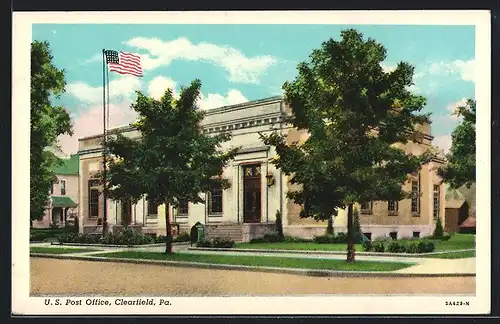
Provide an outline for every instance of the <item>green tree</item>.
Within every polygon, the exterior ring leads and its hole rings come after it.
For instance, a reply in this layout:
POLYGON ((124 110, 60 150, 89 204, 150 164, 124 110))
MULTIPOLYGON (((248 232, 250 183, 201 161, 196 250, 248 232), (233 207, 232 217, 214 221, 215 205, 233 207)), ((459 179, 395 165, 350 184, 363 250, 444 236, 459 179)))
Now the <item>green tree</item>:
POLYGON ((48 43, 36 41, 31 43, 31 81, 30 104, 31 113, 30 162, 30 220, 37 220, 41 218, 48 203, 49 193, 53 180, 52 168, 60 160, 48 149, 56 147, 57 137, 62 134, 72 135, 71 119, 65 108, 52 105, 51 98, 58 98, 65 90, 65 72, 56 68, 53 62, 53 57, 48 43))
POLYGON ((476 103, 473 99, 468 99, 465 106, 459 106, 455 114, 462 117, 462 120, 452 133, 452 145, 449 153, 447 156, 448 163, 439 169, 438 173, 445 181, 449 183, 451 187, 456 189, 464 185, 469 188, 475 183, 476 175, 475 163, 476 155, 476 103))
POLYGON ((433 233, 433 237, 438 238, 442 238, 444 234, 444 230, 442 224, 440 216, 439 218, 438 216, 435 228, 433 233))
POLYGON ((220 146, 231 137, 226 133, 211 135, 204 133, 201 123, 205 113, 197 108, 196 102, 200 94, 201 82, 195 79, 190 86, 182 89, 178 100, 174 99, 169 88, 159 100, 145 96, 139 91, 137 101, 131 106, 138 114, 138 119, 131 125, 142 134, 140 139, 133 139, 120 135, 108 140, 109 165, 108 178, 109 198, 116 200, 129 199, 133 204, 144 196, 149 200, 166 205, 166 254, 172 254, 172 235, 169 211, 169 206, 178 207, 180 200, 186 200, 193 203, 205 203, 199 194, 208 191, 215 182, 220 182, 225 189, 229 186, 228 180, 221 177, 223 169, 236 153, 237 147, 224 152, 220 146))
POLYGON ((348 208, 348 245, 347 262, 354 262, 353 202, 383 200, 400 200, 409 196, 401 187, 408 179, 409 175, 417 173, 429 155, 416 156, 408 154, 395 144, 419 140, 423 135, 415 129, 416 125, 428 121, 428 115, 419 113, 425 104, 425 98, 412 94, 409 89, 412 84, 414 69, 410 64, 401 61, 391 72, 384 72, 381 64, 386 58, 386 48, 372 39, 364 40, 363 35, 354 29, 341 31, 341 40, 328 39, 320 48, 313 51, 308 62, 298 64, 298 75, 294 80, 283 85, 285 101, 292 111, 286 120, 297 129, 307 131, 309 136, 304 143, 287 143, 285 138, 276 132, 266 136, 260 134, 265 143, 275 147, 279 157, 273 162, 287 175, 291 176, 291 184, 299 184, 299 189, 287 191, 287 196, 304 207, 300 217, 311 217, 317 220, 324 220, 337 213, 338 208, 348 208))

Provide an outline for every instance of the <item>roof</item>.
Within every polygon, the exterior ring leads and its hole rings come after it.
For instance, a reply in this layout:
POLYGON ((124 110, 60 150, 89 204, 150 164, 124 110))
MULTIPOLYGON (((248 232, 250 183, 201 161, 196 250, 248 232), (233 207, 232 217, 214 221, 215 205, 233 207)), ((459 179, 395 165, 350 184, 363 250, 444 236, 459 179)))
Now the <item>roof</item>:
POLYGON ((475 228, 476 226, 476 218, 474 216, 470 216, 458 227, 465 228, 475 228))
POLYGON ((59 158, 60 163, 56 164, 52 169, 52 173, 59 175, 78 175, 79 173, 79 156, 78 154, 74 154, 67 158, 59 158))
POLYGON ((446 208, 458 209, 462 207, 465 202, 465 200, 463 199, 454 199, 450 200, 447 200, 445 205, 445 209, 446 208))
POLYGON ((66 196, 53 196, 51 197, 52 203, 52 207, 58 207, 67 208, 65 207, 73 208, 78 206, 79 205, 70 198, 72 197, 66 196))
POLYGON ((467 202, 469 206, 470 212, 473 215, 475 215, 476 203, 476 186, 474 183, 469 189, 465 185, 457 189, 452 189, 448 184, 445 197, 446 203, 447 208, 461 208, 459 207, 448 207, 448 201, 458 200, 467 202))

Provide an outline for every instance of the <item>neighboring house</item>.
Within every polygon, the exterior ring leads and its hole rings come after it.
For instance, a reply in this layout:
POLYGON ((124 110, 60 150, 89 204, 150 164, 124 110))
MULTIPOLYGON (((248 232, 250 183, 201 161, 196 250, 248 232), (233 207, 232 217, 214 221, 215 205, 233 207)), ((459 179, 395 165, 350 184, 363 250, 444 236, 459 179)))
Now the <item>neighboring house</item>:
POLYGON ((475 233, 475 228, 476 220, 475 218, 476 194, 475 184, 468 188, 465 185, 457 189, 446 188, 446 202, 445 231, 450 232, 454 232, 475 233))
MULTIPOLYGON (((290 187, 289 178, 270 162, 276 154, 273 147, 266 146, 259 138, 259 132, 266 133, 277 130, 286 136, 289 143, 306 139, 307 134, 284 123, 283 118, 289 111, 280 96, 208 110, 202 126, 209 135, 222 131, 230 131, 233 136, 222 148, 241 147, 238 154, 223 171, 223 176, 229 180, 231 187, 225 190, 216 185, 209 193, 201 195, 207 200, 205 204, 183 203, 178 209, 170 208, 171 221, 177 231, 187 231, 197 222, 204 224, 207 237, 230 237, 238 241, 246 241, 274 229, 276 210, 281 212, 285 234, 306 237, 325 234, 326 222, 319 223, 313 220, 299 218, 300 207, 285 197, 290 187)), ((433 234, 436 217, 444 217, 444 192, 441 181, 436 175, 435 166, 443 161, 435 160, 424 167, 412 183, 407 184, 408 189, 413 188, 416 198, 397 202, 374 202, 362 205, 360 219, 362 230, 373 237, 395 234, 399 237, 418 235, 424 236, 433 234)), ((80 173, 80 211, 81 231, 90 232, 99 231, 103 212, 102 189, 95 178, 96 174, 102 167, 102 134, 79 139, 80 173)), ((109 201, 107 214, 110 228, 119 228, 125 223, 135 225, 145 232, 165 235, 165 205, 152 205, 144 198, 137 203, 109 201)), ((421 154, 431 144, 430 125, 424 125, 421 131, 425 134, 424 143, 410 143, 405 148, 414 154, 421 154)), ((129 126, 109 130, 110 135, 118 133, 136 139, 141 135, 129 126)), ((341 210, 335 220, 335 231, 346 231, 346 213, 341 210)))
POLYGON ((78 209, 79 185, 78 181, 79 175, 79 159, 78 155, 71 155, 70 158, 60 158, 61 163, 55 166, 52 171, 54 174, 54 181, 50 190, 50 200, 44 215, 40 221, 33 221, 33 227, 40 228, 46 228, 51 226, 51 224, 60 227, 65 226, 68 221, 73 221, 78 214, 78 209))

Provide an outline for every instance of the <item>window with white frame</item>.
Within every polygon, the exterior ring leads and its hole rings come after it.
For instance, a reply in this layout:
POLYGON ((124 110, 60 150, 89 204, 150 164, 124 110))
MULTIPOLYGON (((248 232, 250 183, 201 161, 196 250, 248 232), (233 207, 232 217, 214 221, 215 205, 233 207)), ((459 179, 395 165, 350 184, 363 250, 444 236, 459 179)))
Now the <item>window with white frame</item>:
POLYGON ((60 194, 62 195, 66 195, 66 180, 62 179, 60 181, 60 194))
POLYGON ((177 209, 178 215, 181 216, 187 216, 188 214, 188 200, 186 199, 179 199, 179 205, 177 209))
POLYGON ((158 203, 157 203, 151 199, 147 201, 147 217, 150 218, 156 219, 158 216, 158 203))
POLYGON ((361 214, 372 214, 372 202, 370 201, 368 202, 364 202, 360 203, 360 210, 361 214))
POLYGON ((434 219, 437 219, 439 217, 440 201, 440 194, 439 185, 434 185, 433 188, 433 215, 434 219))
POLYGON ((98 215, 99 211, 99 197, 100 193, 99 188, 99 184, 98 180, 92 179, 88 181, 88 198, 89 212, 88 217, 91 218, 96 218, 100 215, 98 215))
POLYGON ((222 197, 223 193, 222 186, 220 182, 216 182, 211 185, 210 191, 208 193, 208 213, 211 215, 215 215, 222 214, 223 210, 222 201, 222 197))
POLYGON ((418 216, 420 211, 420 200, 419 181, 417 180, 413 180, 411 184, 411 211, 413 215, 418 216))
POLYGON ((391 215, 397 215, 398 211, 398 201, 388 201, 388 214, 391 215))

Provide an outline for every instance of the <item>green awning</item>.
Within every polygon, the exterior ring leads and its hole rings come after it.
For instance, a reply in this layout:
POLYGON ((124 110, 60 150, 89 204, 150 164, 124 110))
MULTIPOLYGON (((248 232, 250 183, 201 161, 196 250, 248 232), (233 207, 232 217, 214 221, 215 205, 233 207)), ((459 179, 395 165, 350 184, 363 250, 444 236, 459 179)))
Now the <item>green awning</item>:
POLYGON ((77 207, 79 205, 73 201, 70 197, 66 196, 53 196, 52 198, 51 196, 52 202, 52 207, 71 208, 77 207))

